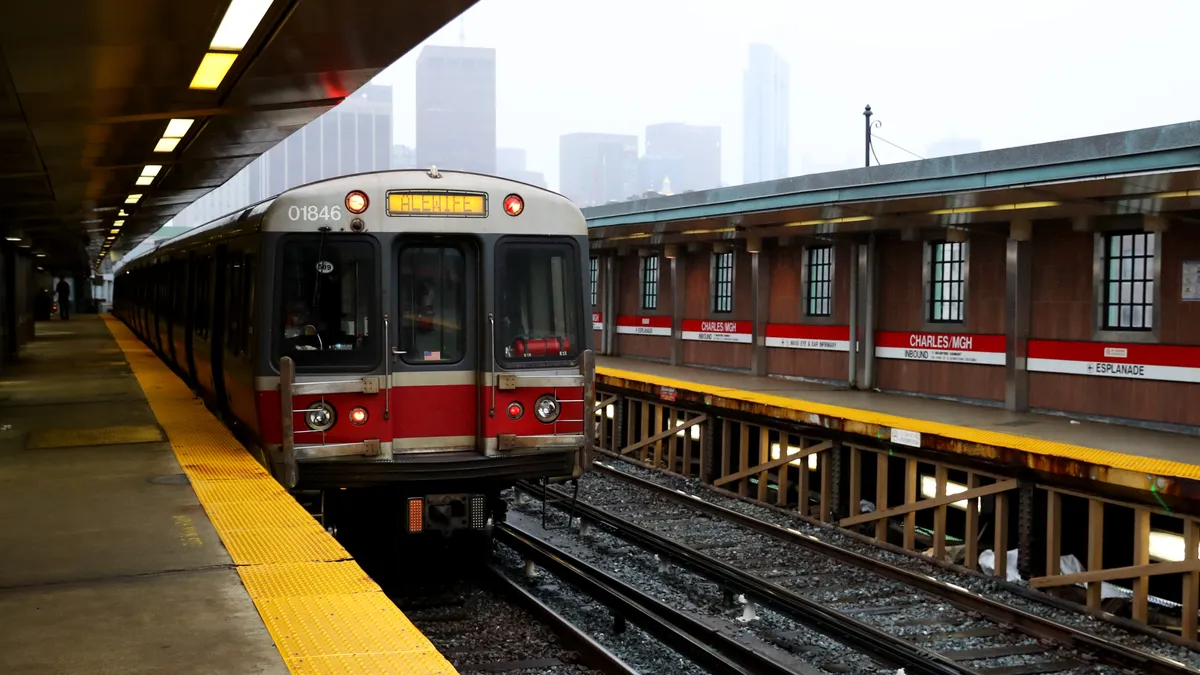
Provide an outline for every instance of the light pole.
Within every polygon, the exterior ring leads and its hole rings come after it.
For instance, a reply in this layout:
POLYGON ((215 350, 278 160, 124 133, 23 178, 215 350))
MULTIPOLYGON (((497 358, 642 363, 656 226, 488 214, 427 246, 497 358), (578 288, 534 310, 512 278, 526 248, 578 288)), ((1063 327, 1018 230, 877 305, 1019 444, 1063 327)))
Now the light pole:
POLYGON ((870 105, 866 105, 863 114, 865 118, 865 166, 870 167, 871 141, 871 121, 872 113, 870 105))

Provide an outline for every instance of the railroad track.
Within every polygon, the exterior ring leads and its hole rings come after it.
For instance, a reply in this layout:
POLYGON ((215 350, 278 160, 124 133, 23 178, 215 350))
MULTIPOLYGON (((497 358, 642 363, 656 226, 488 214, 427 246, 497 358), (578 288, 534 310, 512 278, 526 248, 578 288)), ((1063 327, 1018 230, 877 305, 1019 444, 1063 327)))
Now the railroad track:
MULTIPOLYGON (((1160 656, 1112 643, 925 575, 830 545, 815 538, 743 514, 597 463, 595 472, 586 479, 574 513, 630 543, 749 598, 754 603, 821 632, 907 673, 944 673, 1002 675, 1133 673, 1149 675, 1195 675, 1200 671, 1160 656)), ((562 508, 569 495, 551 488, 552 504, 562 508)), ((539 498, 541 489, 524 483, 517 488, 539 498)), ((590 537, 574 532, 578 544, 586 546, 590 537)), ((517 508, 529 511, 539 505, 517 508)))

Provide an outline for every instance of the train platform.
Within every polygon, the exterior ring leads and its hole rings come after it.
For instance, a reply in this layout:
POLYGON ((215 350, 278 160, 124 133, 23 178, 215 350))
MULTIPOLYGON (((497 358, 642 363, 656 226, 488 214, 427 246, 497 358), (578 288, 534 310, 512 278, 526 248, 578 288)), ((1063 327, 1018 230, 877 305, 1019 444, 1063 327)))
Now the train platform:
POLYGON ((0 384, 0 673, 399 673, 450 674, 456 671, 331 536, 274 481, 178 378, 122 324, 108 317, 81 317, 38 324, 36 339, 25 347, 22 362, 6 370, 0 384))
POLYGON ((1200 498, 1200 439, 1187 435, 1036 413, 1016 413, 997 408, 897 394, 852 390, 827 385, 686 366, 671 366, 646 360, 612 357, 597 357, 597 387, 639 392, 656 400, 685 401, 825 427, 881 441, 963 455, 1007 465, 1020 464, 1037 471, 1165 495, 1176 495, 1190 499, 1200 498))

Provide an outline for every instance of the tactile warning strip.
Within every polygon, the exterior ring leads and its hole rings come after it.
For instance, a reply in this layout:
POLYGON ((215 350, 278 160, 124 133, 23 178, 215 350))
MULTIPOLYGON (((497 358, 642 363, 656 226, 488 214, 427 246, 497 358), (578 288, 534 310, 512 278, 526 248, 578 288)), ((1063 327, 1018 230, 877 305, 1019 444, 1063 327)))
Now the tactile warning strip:
POLYGON ((96 428, 39 430, 31 433, 26 444, 26 449, 47 449, 159 442, 164 439, 160 430, 154 426, 109 426, 96 428))
POLYGON ((346 551, 273 479, 191 393, 184 383, 120 322, 105 315, 106 324, 120 346, 208 516, 235 563, 241 579, 291 673, 398 673, 428 675, 457 675, 453 667, 383 593, 346 551))
POLYGON ((989 446, 1008 448, 1036 454, 1059 457, 1140 473, 1196 479, 1200 479, 1200 466, 1155 458, 1134 456, 1106 450, 937 422, 928 421, 833 405, 669 378, 637 372, 609 368, 597 367, 596 375, 668 387, 739 400, 790 410, 845 419, 866 424, 893 427, 989 446))

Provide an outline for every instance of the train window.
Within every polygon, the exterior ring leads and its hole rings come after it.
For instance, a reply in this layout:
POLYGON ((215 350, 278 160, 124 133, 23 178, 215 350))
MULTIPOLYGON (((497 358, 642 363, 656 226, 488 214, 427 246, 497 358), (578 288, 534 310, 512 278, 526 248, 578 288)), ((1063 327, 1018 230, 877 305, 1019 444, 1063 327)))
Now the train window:
POLYGON ((466 349, 466 288, 465 281, 466 267, 464 254, 458 247, 450 245, 405 246, 399 257, 400 282, 399 287, 399 349, 408 352, 401 357, 408 363, 453 363, 462 359, 466 349))
POLYGON ((227 334, 226 339, 228 351, 235 355, 241 353, 242 347, 241 343, 243 335, 242 325, 243 309, 243 256, 237 253, 231 253, 228 260, 228 303, 226 308, 227 316, 227 334))
POLYGON ((376 314, 377 293, 376 252, 372 242, 358 238, 351 239, 334 235, 299 235, 288 238, 283 244, 280 284, 282 295, 282 316, 278 319, 282 329, 281 353, 292 357, 299 366, 370 366, 378 362, 379 349, 373 337, 372 319, 376 314))
POLYGON ((528 243, 504 243, 497 254, 498 268, 496 334, 500 356, 509 362, 542 361, 575 357, 580 351, 580 331, 582 311, 582 274, 578 267, 578 253, 570 244, 528 243))
POLYGON ((254 335, 253 324, 255 296, 255 286, 256 258, 255 254, 247 254, 245 258, 243 280, 244 280, 242 321, 244 328, 243 337, 241 341, 242 354, 250 354, 254 335))

